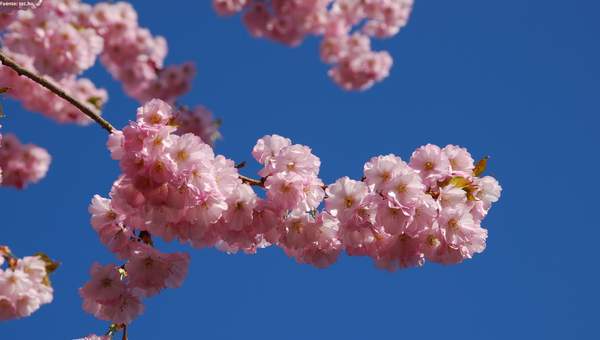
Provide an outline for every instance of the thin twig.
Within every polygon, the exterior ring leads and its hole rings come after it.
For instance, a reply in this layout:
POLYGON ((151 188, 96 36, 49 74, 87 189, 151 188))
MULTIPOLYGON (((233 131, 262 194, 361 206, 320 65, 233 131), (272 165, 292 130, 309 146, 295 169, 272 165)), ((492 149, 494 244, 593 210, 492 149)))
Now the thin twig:
POLYGON ((122 340, 128 340, 128 330, 127 325, 124 325, 123 327, 123 331, 122 340))
POLYGON ((115 129, 110 123, 99 115, 96 111, 67 93, 62 89, 50 81, 35 73, 21 66, 1 51, 0 52, 0 62, 4 65, 15 71, 18 75, 27 77, 73 105, 80 110, 80 111, 93 120, 110 133, 115 129))

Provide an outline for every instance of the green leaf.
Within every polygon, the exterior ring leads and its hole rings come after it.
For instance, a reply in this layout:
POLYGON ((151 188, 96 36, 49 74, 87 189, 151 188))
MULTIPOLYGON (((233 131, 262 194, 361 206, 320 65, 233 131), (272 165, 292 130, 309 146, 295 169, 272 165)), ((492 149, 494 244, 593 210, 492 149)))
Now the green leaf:
POLYGON ((39 257, 45 262, 46 266, 46 270, 47 274, 50 274, 57 270, 60 265, 60 263, 56 261, 54 261, 46 254, 42 252, 36 254, 35 255, 39 257))
POLYGON ((464 188, 470 185, 472 183, 466 179, 462 177, 456 176, 458 177, 453 177, 449 182, 449 184, 454 186, 458 188, 464 188))
POLYGON ((479 176, 484 173, 484 172, 486 169, 489 156, 485 156, 484 158, 478 161, 473 171, 473 175, 475 176, 479 176))
POLYGON ((94 106, 96 109, 100 110, 102 107, 104 103, 103 104, 102 98, 96 96, 92 96, 87 99, 87 102, 94 106))

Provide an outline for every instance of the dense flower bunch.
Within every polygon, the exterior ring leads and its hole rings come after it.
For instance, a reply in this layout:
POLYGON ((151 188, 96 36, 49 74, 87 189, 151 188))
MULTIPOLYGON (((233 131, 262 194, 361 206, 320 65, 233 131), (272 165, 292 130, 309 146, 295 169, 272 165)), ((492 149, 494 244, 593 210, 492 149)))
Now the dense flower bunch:
POLYGON ((45 149, 32 144, 22 144, 14 134, 8 134, 0 137, 0 183, 4 186, 12 186, 21 189, 31 183, 35 183, 42 179, 47 173, 51 161, 51 157, 45 149))
POLYGON ((222 136, 218 131, 221 124, 219 120, 214 119, 212 112, 203 106, 197 106, 193 108, 185 107, 180 107, 175 114, 174 119, 177 126, 177 133, 180 134, 192 133, 200 137, 202 141, 212 146, 214 142, 222 136))
MULTIPOLYGON (((79 100, 100 109, 108 98, 106 91, 98 88, 88 79, 78 76, 93 65, 98 57, 110 73, 122 83, 127 94, 143 103, 154 97, 173 102, 189 90, 196 69, 192 63, 170 66, 163 66, 167 52, 167 43, 163 37, 155 37, 147 29, 139 27, 136 12, 130 4, 123 2, 112 3, 101 2, 93 6, 76 0, 45 0, 39 9, 0 13, 1 49, 26 68, 42 75, 48 80, 55 83, 79 100)), ((90 124, 91 120, 60 98, 33 81, 21 77, 14 71, 5 66, 0 66, 0 83, 11 89, 8 94, 22 102, 26 109, 39 112, 60 122, 72 122, 80 124, 90 124)))
POLYGON ((26 317, 38 310, 43 305, 51 302, 53 298, 53 291, 48 276, 52 271, 56 269, 57 264, 49 260, 46 255, 30 256, 19 259, 13 256, 7 246, 0 246, 0 321, 26 317))
MULTIPOLYGON (((79 1, 63 0, 49 0, 43 2, 42 6, 34 10, 20 10, 15 14, 11 23, 6 26, 1 38, 2 51, 9 55, 24 67, 41 74, 70 93, 78 99, 100 108, 107 98, 106 90, 96 88, 89 79, 77 77, 84 71, 92 66, 103 48, 103 40, 89 24, 87 17, 92 7, 79 1)), ((90 119, 60 98, 33 81, 21 77, 14 71, 3 65, 0 69, 0 83, 11 89, 8 94, 20 101, 26 109, 39 112, 60 122, 71 122, 81 124, 91 124, 90 119)))
POLYGON ((275 135, 260 138, 251 153, 263 167, 259 173, 262 179, 254 180, 241 176, 233 161, 214 154, 212 148, 196 135, 178 131, 175 118, 177 114, 171 106, 161 100, 151 100, 137 111, 137 120, 109 137, 108 146, 114 159, 119 161, 123 173, 113 185, 109 199, 95 196, 90 207, 91 223, 105 245, 119 258, 127 261, 123 267, 95 265, 92 269, 92 281, 81 289, 85 310, 102 319, 118 323, 128 323, 143 310, 139 298, 157 294, 162 288, 179 286, 187 270, 187 254, 164 255, 152 248, 149 235, 159 236, 168 241, 175 239, 196 247, 215 247, 224 251, 254 253, 260 248, 276 244, 297 261, 322 268, 333 264, 341 252, 372 257, 378 266, 390 270, 423 265, 425 260, 446 264, 459 263, 484 250, 487 232, 480 224, 492 205, 500 196, 501 189, 495 178, 478 176, 484 171, 485 159, 476 164, 465 148, 449 145, 444 148, 428 144, 416 150, 408 163, 393 155, 374 157, 365 164, 363 180, 358 181, 343 177, 327 187, 319 177, 320 160, 305 146, 292 143, 290 139, 275 135), (253 186, 262 187, 266 192, 263 199, 254 192, 253 186))
MULTIPOLYGON (((115 78, 122 82, 126 93, 142 102, 155 97, 172 102, 189 90, 195 73, 195 66, 189 63, 164 67, 164 60, 167 54, 167 44, 165 38, 153 36, 148 29, 139 27, 137 14, 130 4, 123 2, 101 2, 93 6, 76 0, 45 0, 40 8, 0 13, 0 43, 2 52, 8 55, 22 67, 44 76, 45 80, 64 90, 77 100, 99 110, 108 99, 107 91, 96 87, 92 81, 79 75, 95 64, 96 59, 100 57, 102 63, 115 78)), ((4 92, 21 102, 27 110, 39 112, 61 123, 91 124, 92 120, 78 109, 38 83, 20 75, 8 66, 0 65, 0 83, 4 92)), ((182 110, 177 118, 185 132, 196 133, 208 143, 212 143, 218 136, 218 122, 213 119, 211 113, 202 107, 182 110)), ((6 182, 19 186, 42 177, 49 159, 33 147, 30 152, 34 157, 16 162, 17 153, 13 155, 14 177, 6 182)))
POLYGON ((332 66, 329 75, 338 85, 347 90, 364 90, 387 77, 393 62, 392 57, 386 51, 376 52, 371 49, 370 38, 388 38, 396 35, 409 19, 414 0, 272 0, 268 1, 256 0, 213 0, 214 7, 220 15, 231 15, 243 11, 243 20, 251 34, 256 37, 263 37, 292 46, 300 44, 307 35, 319 35, 324 37, 321 43, 321 59, 332 66))
POLYGON ((122 2, 112 3, 104 2, 96 5, 89 14, 91 24, 104 39, 105 46, 101 58, 102 63, 115 78, 122 82, 126 93, 141 102, 145 102, 153 98, 160 98, 169 102, 174 102, 176 98, 189 91, 192 80, 195 75, 195 66, 190 63, 165 67, 163 63, 167 53, 167 41, 162 37, 154 37, 148 29, 139 27, 137 13, 129 3, 122 2))

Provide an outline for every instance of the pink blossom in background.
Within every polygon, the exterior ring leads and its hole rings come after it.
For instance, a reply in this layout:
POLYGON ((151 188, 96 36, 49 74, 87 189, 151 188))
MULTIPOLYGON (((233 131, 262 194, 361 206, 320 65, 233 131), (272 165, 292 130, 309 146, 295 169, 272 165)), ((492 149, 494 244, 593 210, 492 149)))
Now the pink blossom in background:
POLYGON ((5 134, 0 141, 0 168, 2 171, 2 186, 12 186, 21 189, 31 183, 35 183, 44 178, 49 168, 51 158, 46 150, 37 146, 30 144, 22 144, 14 134, 5 134))
POLYGON ((163 37, 155 36, 148 30, 139 26, 137 13, 129 3, 123 2, 112 3, 102 2, 93 7, 90 12, 90 24, 104 39, 105 47, 101 56, 102 63, 113 76, 122 83, 126 93, 141 102, 145 102, 153 98, 160 98, 169 102, 174 102, 176 98, 184 94, 190 90, 192 80, 195 75, 195 66, 189 63, 164 67, 163 63, 167 53, 167 42, 163 37))
POLYGON ((8 268, 1 268, 6 261, 0 252, 0 321, 15 319, 29 316, 36 311, 43 305, 52 302, 53 298, 53 290, 47 280, 46 264, 39 256, 25 257, 21 259, 14 259, 13 265, 9 265, 8 268))
POLYGON ((178 109, 174 119, 177 126, 177 133, 182 134, 191 133, 201 138, 202 141, 212 146, 216 140, 220 138, 220 134, 218 130, 220 125, 219 121, 214 119, 211 111, 201 105, 193 108, 182 107, 178 109))
MULTIPOLYGON (((78 77, 81 73, 93 66, 98 56, 109 72, 122 83, 125 91, 128 95, 142 102, 158 97, 171 103, 190 90, 192 81, 196 73, 195 67, 192 63, 164 66, 164 59, 167 54, 167 41, 162 37, 153 36, 149 30, 139 27, 137 13, 130 4, 123 2, 112 3, 101 2, 93 6, 76 0, 44 0, 42 7, 32 10, 23 10, 0 14, 0 48, 27 69, 38 73, 65 90, 79 100, 99 110, 108 99, 106 91, 98 88, 88 79, 78 77)), ((11 90, 7 93, 21 102, 27 110, 39 112, 62 123, 90 124, 91 120, 72 106, 38 84, 24 77, 20 77, 8 67, 0 66, 0 83, 11 90)), ((209 130, 209 120, 204 116, 204 130, 209 130)))
POLYGON ((243 20, 251 35, 270 39, 291 46, 299 45, 309 35, 322 36, 320 56, 324 63, 333 64, 328 76, 344 90, 365 90, 389 76, 393 60, 389 53, 384 51, 378 52, 371 50, 370 38, 388 38, 397 34, 407 23, 413 7, 413 0, 274 0, 270 1, 250 0, 213 0, 213 6, 218 14, 227 16, 242 12, 243 20))

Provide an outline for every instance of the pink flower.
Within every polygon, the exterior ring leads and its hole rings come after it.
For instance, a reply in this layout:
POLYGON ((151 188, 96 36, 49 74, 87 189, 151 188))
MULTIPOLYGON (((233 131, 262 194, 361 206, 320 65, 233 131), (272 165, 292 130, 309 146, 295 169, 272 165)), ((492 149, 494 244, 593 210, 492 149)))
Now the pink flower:
POLYGON ((474 167, 474 161, 469 152, 464 148, 458 146, 452 145, 448 145, 442 150, 449 160, 451 167, 453 173, 458 175, 465 176, 469 176, 472 174, 474 167))
POLYGON ((0 321, 25 317, 29 316, 39 309, 41 305, 50 303, 53 299, 53 289, 48 284, 46 280, 47 275, 45 262, 38 256, 18 259, 14 268, 0 269, 0 321))
POLYGON ((240 230, 251 224, 253 215, 253 210, 256 204, 257 196, 250 186, 246 184, 241 184, 235 192, 229 198, 227 202, 229 208, 225 213, 223 217, 226 224, 231 230, 240 230))
POLYGON ((421 180, 418 173, 414 170, 402 163, 401 163, 396 167, 396 171, 392 175, 391 180, 383 188, 384 193, 393 201, 405 206, 414 206, 424 193, 425 187, 421 180))
POLYGON ((176 138, 178 136, 171 136, 174 140, 173 145, 169 147, 170 158, 175 162, 179 171, 189 171, 194 169, 196 164, 201 163, 210 163, 214 157, 214 155, 210 146, 202 142, 200 138, 194 134, 188 133, 176 138))
POLYGON ((389 154, 391 155, 373 157, 371 160, 364 165, 364 170, 365 180, 368 185, 373 185, 376 192, 380 192, 386 188, 389 188, 392 179, 400 167, 405 164, 399 157, 389 154))
POLYGON ((198 106, 192 109, 186 108, 180 108, 175 115, 175 121, 177 125, 177 133, 180 134, 192 133, 200 137, 203 142, 212 146, 217 139, 221 136, 218 130, 221 124, 219 120, 215 120, 211 112, 203 106, 198 106))
POLYGON ((111 200, 103 198, 96 194, 93 198, 88 210, 91 215, 91 223, 95 230, 98 231, 103 227, 108 224, 118 222, 118 214, 112 210, 111 205, 111 200))
POLYGON ((347 177, 342 177, 333 184, 328 187, 326 191, 328 198, 325 200, 326 208, 333 216, 337 216, 341 220, 346 220, 355 213, 355 211, 361 207, 363 199, 366 197, 369 192, 367 185, 362 182, 352 180, 347 177))
POLYGON ((284 172, 296 174, 300 176, 314 176, 318 175, 320 164, 319 158, 313 155, 310 148, 305 146, 296 144, 282 148, 277 155, 264 169, 259 172, 261 176, 265 177, 271 174, 284 172))
POLYGON ((278 173, 268 177, 265 183, 265 188, 267 191, 267 196, 274 206, 276 206, 284 210, 291 210, 302 202, 303 188, 302 177, 294 175, 289 175, 282 173, 278 173))
POLYGON ((475 183, 478 189, 476 193, 477 198, 484 202, 485 206, 489 206, 493 203, 497 202, 501 194, 502 189, 497 180, 490 176, 486 176, 481 178, 476 178, 475 183))
POLYGON ((23 145, 14 134, 6 134, 0 141, 0 169, 2 169, 2 185, 7 186, 13 186, 20 189, 25 188, 28 184, 37 182, 44 178, 49 168, 51 157, 46 150, 32 144, 23 145))
POLYGON ((126 284, 121 280, 118 268, 114 265, 101 266, 100 264, 96 263, 91 268, 90 273, 92 277, 90 281, 83 286, 80 290, 81 296, 85 299, 91 299, 98 302, 111 303, 118 299, 127 289, 126 284))
POLYGON ((450 207, 460 205, 465 205, 467 202, 467 194, 464 190, 453 185, 450 184, 440 189, 439 198, 440 204, 444 207, 450 207))
POLYGON ((405 232, 408 236, 415 237, 419 236, 422 232, 431 228, 434 222, 437 219, 440 207, 439 203, 429 195, 422 195, 420 199, 415 208, 412 222, 407 227, 405 232))
POLYGON ((369 52, 343 59, 333 68, 329 72, 329 76, 340 86, 346 90, 365 90, 371 87, 377 82, 379 82, 388 77, 393 61, 388 52, 375 52, 369 51, 369 52))
POLYGON ((102 320, 111 321, 118 324, 128 324, 143 312, 143 306, 139 297, 135 295, 123 280, 117 266, 113 265, 102 266, 96 263, 91 270, 92 279, 79 290, 80 294, 83 299, 83 309, 87 312, 102 320))
POLYGON ((386 232, 395 235, 403 234, 414 218, 414 208, 396 205, 392 201, 382 200, 378 206, 376 219, 379 225, 383 226, 386 232))
POLYGON ((255 159, 261 164, 267 166, 271 160, 275 158, 283 148, 291 145, 291 140, 287 138, 282 137, 278 135, 267 135, 257 141, 257 142, 253 149, 252 154, 255 159))
POLYGON ((251 1, 247 0, 213 0, 213 6, 219 15, 232 15, 240 11, 251 1))
POLYGON ((426 184, 430 186, 443 179, 450 174, 451 169, 449 160, 445 153, 436 145, 428 144, 419 148, 413 153, 410 161, 410 165, 413 169, 417 170, 426 184))
POLYGON ((460 249, 465 248, 466 253, 471 254, 474 252, 481 252, 485 247, 485 238, 487 238, 487 232, 483 229, 478 224, 465 206, 460 206, 453 208, 443 209, 440 214, 439 223, 442 234, 446 242, 453 248, 460 249))
POLYGON ((385 238, 384 243, 376 258, 376 265, 381 268, 391 271, 393 271, 399 268, 406 268, 418 266, 423 266, 425 258, 420 249, 420 240, 417 238, 412 238, 405 234, 385 238))
POLYGON ((173 117, 173 110, 171 106, 165 102, 157 99, 153 99, 138 109, 137 114, 138 122, 148 125, 164 125, 168 124, 173 117))
POLYGON ((178 288, 182 283, 188 271, 189 261, 189 255, 183 253, 169 254, 162 254, 150 247, 146 246, 141 246, 134 250, 125 267, 127 273, 128 285, 133 288, 140 290, 143 296, 151 296, 160 292, 160 290, 167 288, 178 288))

